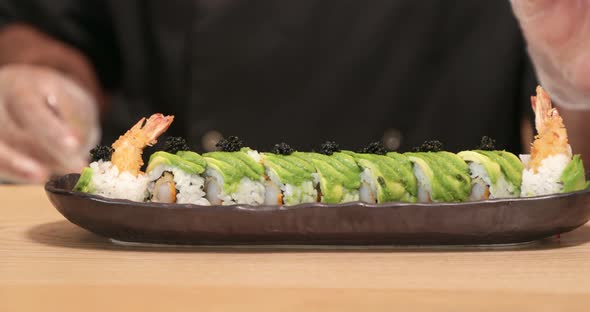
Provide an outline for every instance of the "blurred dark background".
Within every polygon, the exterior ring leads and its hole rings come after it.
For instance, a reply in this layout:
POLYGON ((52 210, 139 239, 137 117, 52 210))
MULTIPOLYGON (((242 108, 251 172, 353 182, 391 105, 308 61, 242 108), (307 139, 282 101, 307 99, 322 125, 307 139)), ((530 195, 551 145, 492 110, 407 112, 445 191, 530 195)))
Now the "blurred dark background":
POLYGON ((335 140, 345 149, 358 149, 372 141, 383 140, 388 149, 404 151, 429 139, 441 139, 451 151, 476 147, 483 134, 497 139, 498 147, 520 153, 522 146, 522 128, 530 137, 530 101, 536 82, 517 23, 507 1, 433 0, 324 1, 320 0, 257 0, 82 1, 68 0, 46 1, 2 1, 0 5, 0 24, 27 23, 79 50, 91 60, 104 90, 106 106, 103 115, 104 144, 110 144, 141 117, 157 112, 176 115, 176 121, 166 134, 186 137, 200 152, 210 150, 221 136, 238 135, 254 148, 265 150, 284 140, 300 150, 312 149, 326 140, 335 140))

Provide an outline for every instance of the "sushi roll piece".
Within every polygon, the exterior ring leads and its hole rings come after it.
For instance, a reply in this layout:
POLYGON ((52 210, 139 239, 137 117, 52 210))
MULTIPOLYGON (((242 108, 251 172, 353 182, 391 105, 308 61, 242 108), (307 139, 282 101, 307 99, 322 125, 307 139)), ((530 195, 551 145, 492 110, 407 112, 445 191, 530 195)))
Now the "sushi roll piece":
POLYGON ((510 198, 519 197, 522 178, 523 165, 517 156, 511 153, 503 151, 472 150, 474 151, 462 151, 457 155, 467 162, 472 182, 472 187, 469 200, 479 200, 501 198, 510 198))
POLYGON ((324 153, 306 152, 294 152, 292 155, 309 162, 314 166, 316 172, 311 175, 314 177, 316 187, 318 190, 318 201, 324 203, 341 203, 359 201, 360 175, 361 171, 356 162, 354 157, 345 153, 338 151, 337 146, 332 142, 328 142, 319 150, 324 153))
POLYGON ((568 140, 567 132, 562 119, 557 110, 553 107, 549 96, 540 86, 536 88, 537 95, 530 98, 535 117, 535 126, 537 134, 531 147, 531 154, 521 157, 525 167, 522 178, 521 193, 522 197, 534 196, 577 191, 588 187, 585 176, 584 166, 579 155, 573 156, 568 140))
POLYGON ((79 179, 73 190, 102 196, 110 198, 123 199, 140 202, 145 200, 148 195, 147 187, 149 182, 148 178, 141 170, 143 163, 142 154, 145 147, 155 144, 159 136, 169 127, 173 120, 174 116, 165 116, 161 114, 154 114, 147 119, 143 118, 109 147, 98 147, 92 150, 91 154, 93 162, 83 170, 79 179))
POLYGON ((417 202, 417 181, 413 173, 412 164, 406 156, 396 153, 390 153, 389 156, 383 155, 384 150, 377 153, 357 153, 344 151, 344 153, 351 155, 356 161, 358 165, 361 169, 360 178, 359 199, 364 202, 369 203, 404 202, 417 202))
POLYGON ((202 154, 207 163, 207 167, 205 173, 205 185, 206 197, 212 205, 222 205, 241 204, 258 205, 264 203, 265 197, 265 188, 264 184, 265 178, 261 155, 256 151, 246 147, 235 137, 230 137, 219 142, 218 144, 223 150, 202 154))
POLYGON ((204 178, 200 175, 205 172, 206 162, 204 158, 198 154, 190 151, 180 151, 174 154, 163 151, 158 151, 151 155, 148 164, 146 172, 150 182, 148 186, 149 198, 150 202, 165 203, 188 203, 200 205, 209 205, 209 201, 205 198, 204 185, 204 178))
POLYGON ((418 202, 462 202, 468 200, 471 193, 471 179, 469 173, 469 168, 465 161, 455 154, 444 151, 430 151, 426 152, 411 152, 403 154, 413 163, 413 169, 418 185, 418 202))
POLYGON ((111 161, 106 159, 100 159, 89 164, 89 167, 84 168, 76 185, 73 190, 74 191, 87 193, 115 199, 125 199, 133 201, 142 202, 148 197, 147 186, 149 182, 148 178, 143 173, 135 176, 128 172, 124 172, 119 171, 117 166, 113 165, 111 161))
POLYGON ((272 153, 261 153, 262 159, 262 163, 265 169, 266 180, 265 181, 265 199, 264 203, 267 205, 294 205, 304 203, 311 203, 317 201, 318 195, 314 180, 315 168, 312 163, 299 157, 293 156, 293 149, 285 143, 281 143, 276 145, 272 153))

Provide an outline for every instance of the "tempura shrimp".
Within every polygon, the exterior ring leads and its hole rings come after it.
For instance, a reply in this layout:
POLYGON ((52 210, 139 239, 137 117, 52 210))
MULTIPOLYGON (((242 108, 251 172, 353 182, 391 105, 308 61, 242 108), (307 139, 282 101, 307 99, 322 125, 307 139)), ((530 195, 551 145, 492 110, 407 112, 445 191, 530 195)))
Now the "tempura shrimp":
POLYGON ((142 157, 143 149, 156 143, 159 136, 169 128, 175 116, 165 116, 161 114, 154 114, 147 119, 144 117, 116 141, 112 145, 114 151, 111 160, 112 164, 116 166, 120 172, 128 172, 136 176, 141 173, 140 169, 144 163, 142 157))
POLYGON ((531 156, 527 167, 537 173, 543 160, 551 156, 561 154, 565 155, 570 159, 572 155, 571 148, 568 143, 567 131, 565 127, 562 119, 557 110, 553 107, 549 96, 542 87, 538 86, 536 90, 538 96, 532 96, 531 101, 532 107, 535 114, 535 126, 538 132, 531 147, 531 156))

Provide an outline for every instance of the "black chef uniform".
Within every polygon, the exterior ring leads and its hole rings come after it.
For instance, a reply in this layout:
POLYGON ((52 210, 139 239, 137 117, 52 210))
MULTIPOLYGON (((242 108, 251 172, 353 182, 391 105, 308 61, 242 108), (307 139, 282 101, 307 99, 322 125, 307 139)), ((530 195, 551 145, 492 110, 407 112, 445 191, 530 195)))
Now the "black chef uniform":
POLYGON ((71 0, 1 0, 0 23, 26 22, 80 49, 94 64, 103 86, 112 97, 112 104, 103 121, 105 143, 110 143, 141 117, 157 112, 176 115, 176 120, 168 134, 185 136, 203 152, 218 135, 240 135, 250 146, 264 150, 282 140, 299 149, 310 149, 327 139, 338 141, 343 148, 356 149, 371 141, 384 139, 388 147, 404 151, 428 139, 441 139, 450 151, 475 147, 483 134, 495 138, 500 146, 515 152, 520 151, 519 126, 521 119, 529 113, 528 98, 534 90, 535 78, 526 55, 523 39, 508 1, 430 0, 109 0, 101 1, 71 0))

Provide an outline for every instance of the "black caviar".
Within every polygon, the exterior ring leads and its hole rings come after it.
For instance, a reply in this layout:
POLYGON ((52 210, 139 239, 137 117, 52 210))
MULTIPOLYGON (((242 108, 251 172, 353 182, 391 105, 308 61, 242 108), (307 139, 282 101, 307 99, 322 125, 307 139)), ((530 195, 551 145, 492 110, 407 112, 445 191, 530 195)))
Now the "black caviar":
POLYGON ((483 136, 481 139, 480 145, 475 149, 482 150, 491 151, 496 149, 496 141, 493 139, 487 136, 483 136))
POLYGON ((91 160, 93 162, 101 160, 106 161, 110 161, 114 150, 113 148, 109 146, 105 146, 97 145, 96 147, 90 150, 91 160))
POLYGON ((369 144, 365 147, 363 149, 359 150, 359 153, 376 154, 381 155, 385 155, 387 152, 381 141, 377 141, 369 144))
POLYGON ((241 140, 236 136, 227 136, 229 137, 222 138, 216 145, 216 146, 220 151, 229 152, 233 152, 240 151, 244 146, 244 142, 241 140))
POLYGON ((278 144, 275 144, 272 150, 272 153, 283 155, 289 155, 293 153, 294 151, 294 149, 289 145, 286 143, 282 142, 278 144))
POLYGON ((427 140, 419 146, 412 149, 413 152, 437 152, 442 151, 444 147, 443 143, 437 140, 427 140))
POLYGON ((188 145, 186 140, 184 138, 180 137, 167 137, 165 141, 163 150, 169 153, 174 154, 175 154, 179 151, 187 151, 191 150, 190 146, 188 145))
POLYGON ((319 153, 327 155, 331 155, 335 152, 339 152, 340 150, 340 145, 333 141, 327 141, 320 145, 319 153))

